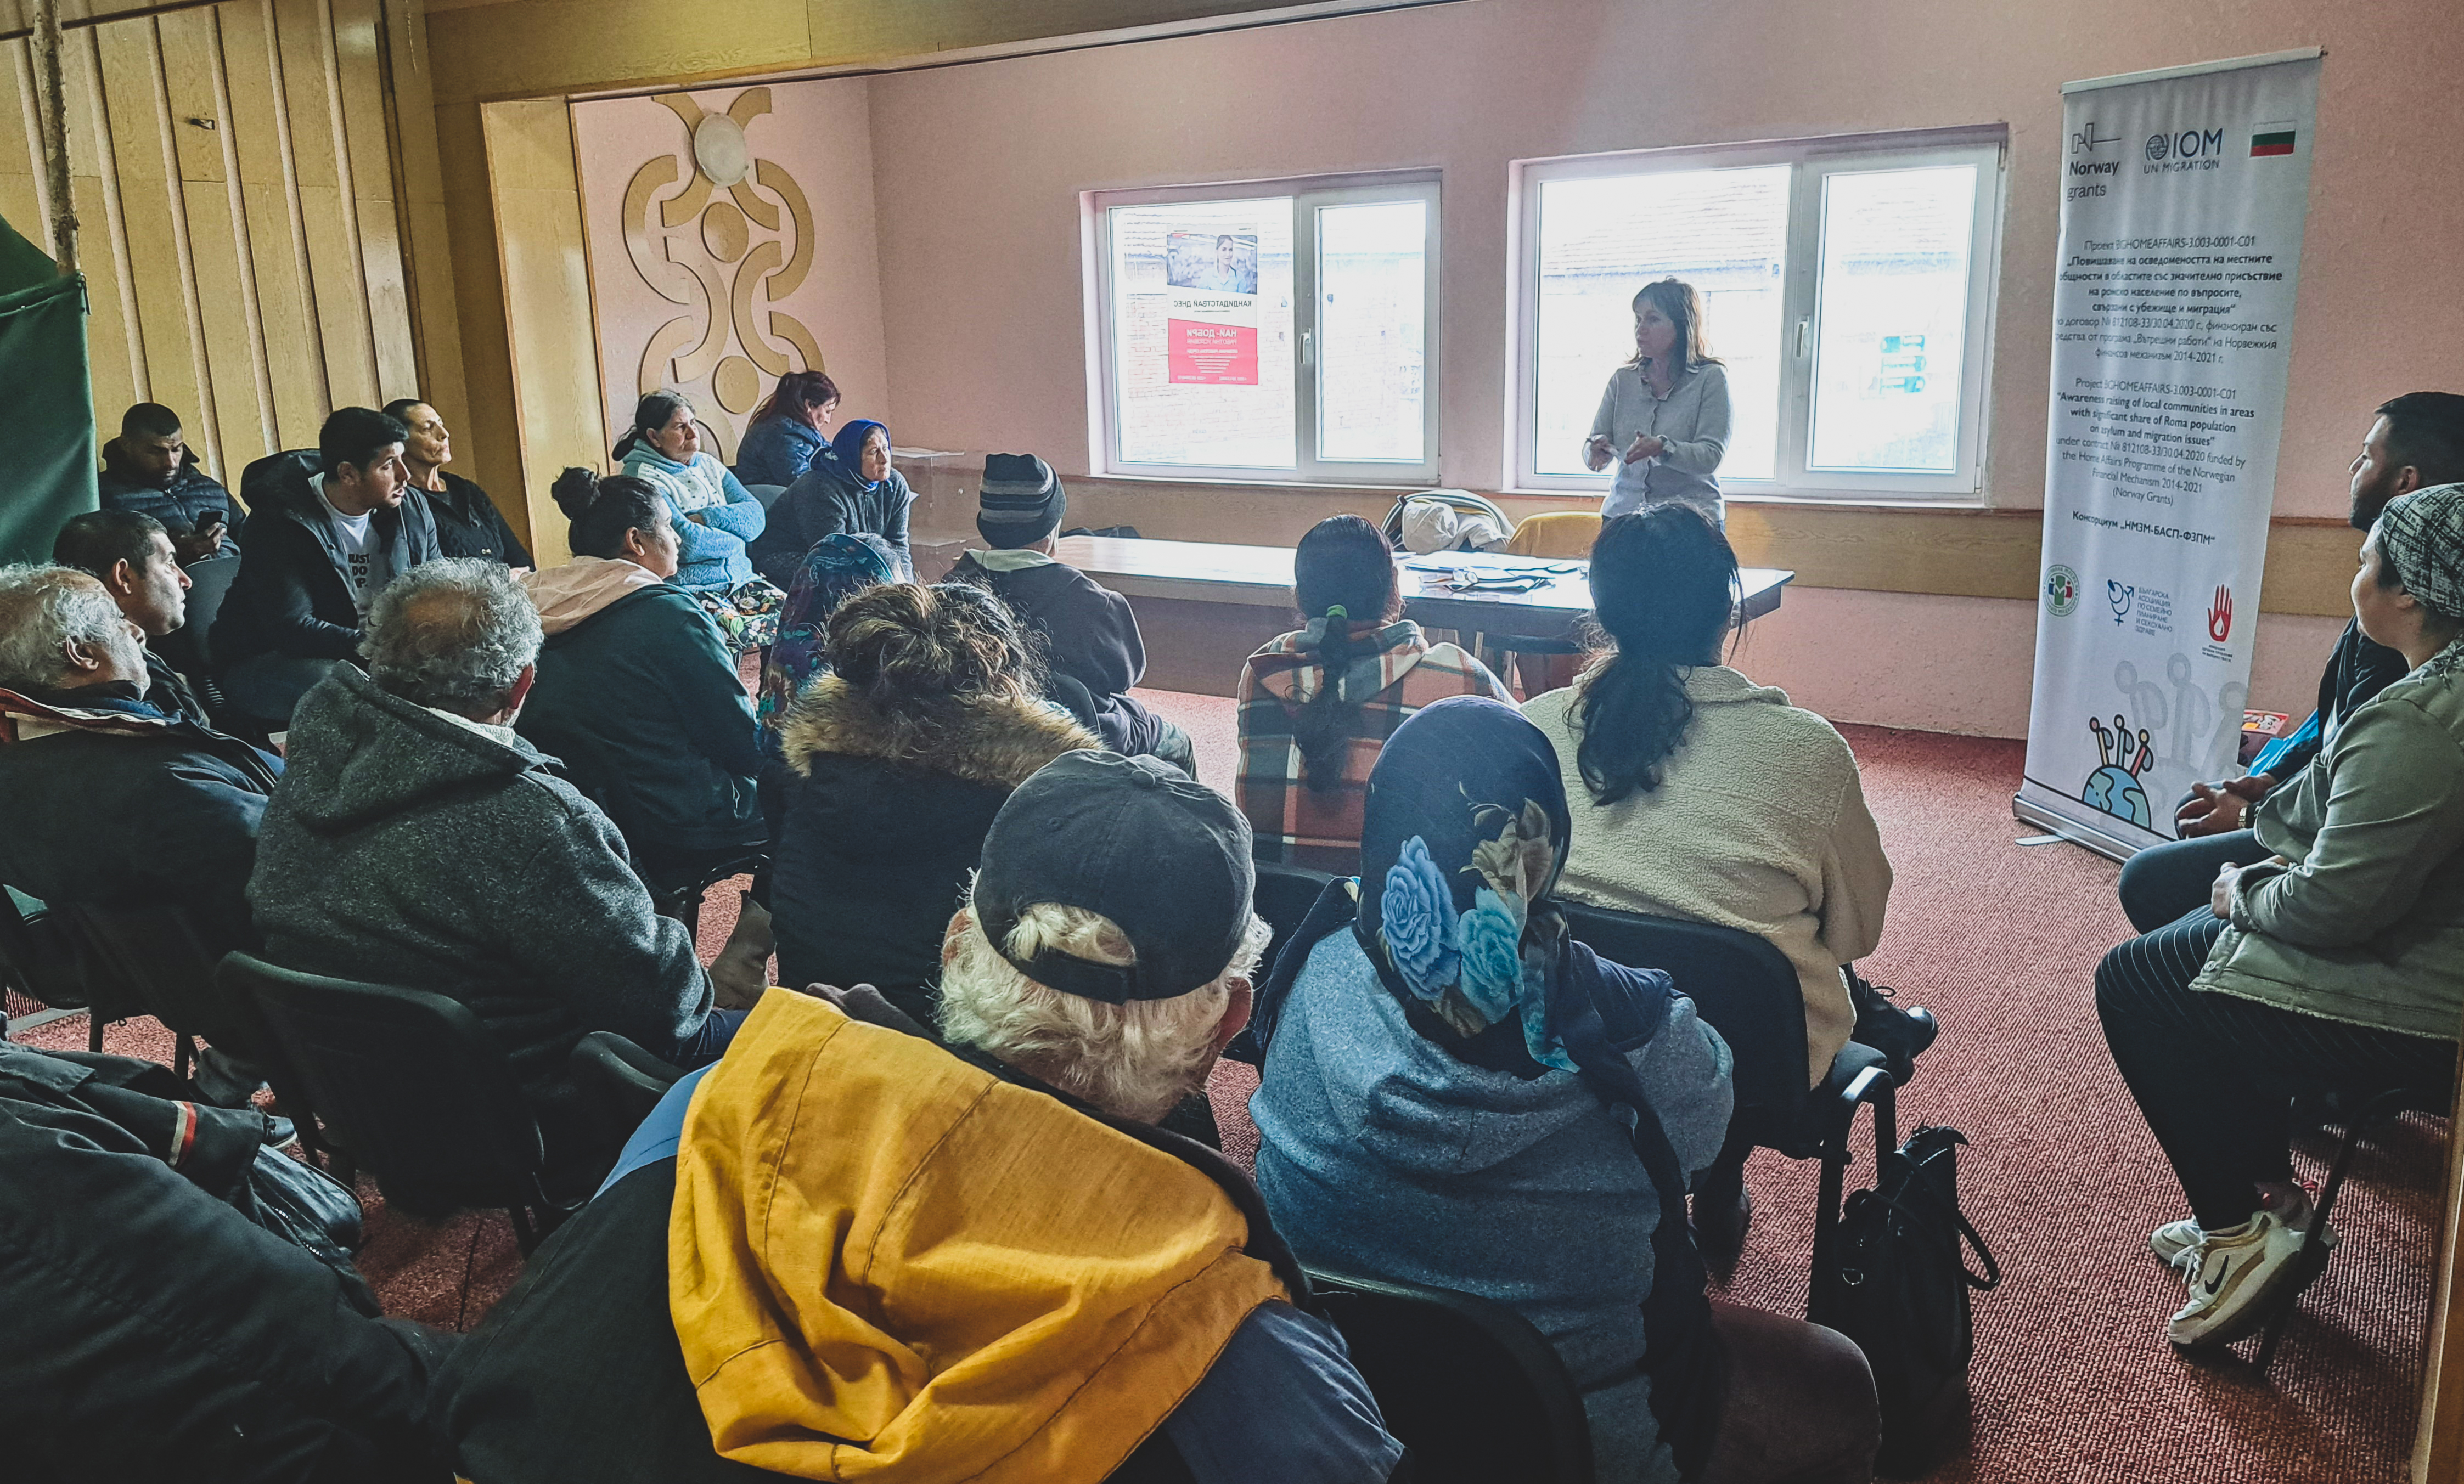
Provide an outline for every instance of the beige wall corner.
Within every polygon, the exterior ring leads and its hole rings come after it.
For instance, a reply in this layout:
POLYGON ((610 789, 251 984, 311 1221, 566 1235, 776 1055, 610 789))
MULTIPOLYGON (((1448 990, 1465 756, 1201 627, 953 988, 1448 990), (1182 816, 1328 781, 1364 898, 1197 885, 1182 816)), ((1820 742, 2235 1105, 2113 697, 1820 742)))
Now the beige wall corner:
POLYGON ((534 554, 543 567, 567 560, 563 523, 548 495, 548 485, 564 465, 605 467, 604 416, 588 311, 589 290, 581 206, 567 109, 560 99, 484 104, 480 111, 494 214, 495 254, 501 267, 503 318, 518 463, 514 484, 529 506, 534 554))

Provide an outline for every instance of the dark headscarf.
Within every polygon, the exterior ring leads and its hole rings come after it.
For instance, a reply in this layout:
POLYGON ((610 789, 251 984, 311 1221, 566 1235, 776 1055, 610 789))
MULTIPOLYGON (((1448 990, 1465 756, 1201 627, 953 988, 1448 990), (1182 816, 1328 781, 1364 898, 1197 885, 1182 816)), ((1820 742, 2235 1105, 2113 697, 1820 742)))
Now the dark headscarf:
POLYGON ((871 491, 880 481, 865 481, 862 472, 863 449, 872 431, 879 430, 884 437, 886 453, 891 446, 887 426, 871 420, 853 420, 845 424, 831 441, 833 453, 843 469, 844 477, 858 489, 871 491))
POLYGON ((1686 1226, 1686 1176, 1628 1055, 1664 1028, 1674 992, 1666 973, 1606 963, 1572 938, 1551 896, 1568 851, 1572 826, 1558 761, 1549 738, 1513 708, 1483 697, 1449 697, 1413 713, 1384 744, 1368 784, 1359 881, 1333 883, 1279 954, 1254 1006, 1251 1031, 1261 1062, 1284 1004, 1314 943, 1348 926, 1414 1031, 1463 1061, 1527 1079, 1573 1070, 1604 1103, 1634 1109, 1630 1138, 1660 1200, 1660 1222, 1652 1236, 1653 1288, 1643 1304, 1652 1408, 1683 1475, 1692 1476, 1704 1463, 1726 1373, 1710 1336, 1704 1270, 1686 1226))

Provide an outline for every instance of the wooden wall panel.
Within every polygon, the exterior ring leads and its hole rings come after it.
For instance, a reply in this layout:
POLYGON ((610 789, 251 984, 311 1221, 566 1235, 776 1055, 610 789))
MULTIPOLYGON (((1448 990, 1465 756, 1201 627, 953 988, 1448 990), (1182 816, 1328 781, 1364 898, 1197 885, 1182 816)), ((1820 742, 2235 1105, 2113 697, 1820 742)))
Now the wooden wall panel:
MULTIPOLYGON (((119 411, 133 401, 161 401, 178 411, 209 469, 232 483, 248 462, 279 447, 309 445, 331 408, 417 394, 417 349, 391 145, 383 0, 227 0, 76 27, 63 35, 72 173, 89 295, 93 393, 101 436, 116 434, 119 411)), ((0 146, 0 213, 29 238, 51 246, 26 40, 11 39, 0 54, 0 129, 15 128, 18 147, 0 146)), ((63 18, 77 20, 86 7, 68 3, 63 18)))

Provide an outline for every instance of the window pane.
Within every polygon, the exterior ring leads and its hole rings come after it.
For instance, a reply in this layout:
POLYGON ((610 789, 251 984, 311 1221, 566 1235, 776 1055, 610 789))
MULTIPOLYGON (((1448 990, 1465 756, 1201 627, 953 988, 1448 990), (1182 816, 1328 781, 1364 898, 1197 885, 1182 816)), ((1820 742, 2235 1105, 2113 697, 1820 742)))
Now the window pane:
POLYGON ((1111 315, 1114 331, 1114 418, 1123 462, 1292 469, 1296 465, 1292 338, 1291 197, 1114 207, 1110 210, 1111 315))
POLYGON ((1967 165, 1829 174, 1824 183, 1812 434, 1808 468, 1842 471, 1955 473, 1977 169, 1967 165))
POLYGON ((1320 207, 1317 213, 1318 290, 1318 456, 1325 460, 1390 461, 1419 464, 1424 460, 1424 352, 1427 202, 1410 201, 1320 207))
POLYGON ((1676 275, 1704 295, 1706 339, 1725 363, 1732 403, 1732 433, 1718 475, 1722 480, 1771 478, 1774 467, 1780 361, 1780 328, 1791 165, 1669 171, 1636 176, 1546 181, 1541 186, 1539 220, 1539 305, 1536 331, 1536 469, 1548 474, 1584 474, 1581 450, 1609 376, 1634 354, 1632 297, 1648 281, 1676 275))

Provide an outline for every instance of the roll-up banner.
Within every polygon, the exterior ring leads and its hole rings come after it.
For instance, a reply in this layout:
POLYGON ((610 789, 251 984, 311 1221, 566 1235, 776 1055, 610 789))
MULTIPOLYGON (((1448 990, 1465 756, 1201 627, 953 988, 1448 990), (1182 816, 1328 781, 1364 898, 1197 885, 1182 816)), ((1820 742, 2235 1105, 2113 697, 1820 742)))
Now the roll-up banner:
POLYGON ((2192 781, 2231 775, 2245 706, 2275 478, 2306 205, 2321 53, 2314 50, 2067 84, 2038 626, 2024 783, 2013 803, 2016 816, 2119 860, 2175 836, 2173 811, 2192 781))

